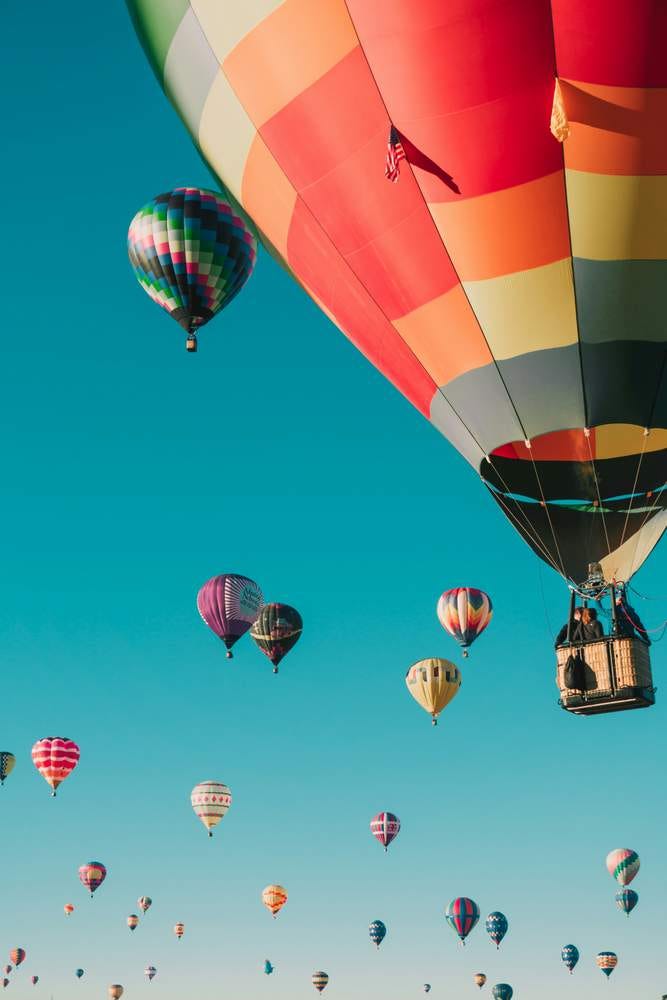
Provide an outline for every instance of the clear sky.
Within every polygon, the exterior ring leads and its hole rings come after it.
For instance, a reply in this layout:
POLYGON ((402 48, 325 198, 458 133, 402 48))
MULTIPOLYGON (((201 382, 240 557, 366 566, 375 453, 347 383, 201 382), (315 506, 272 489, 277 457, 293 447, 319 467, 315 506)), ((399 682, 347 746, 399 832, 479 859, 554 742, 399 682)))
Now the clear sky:
MULTIPOLYGON (((433 999, 474 997, 473 972, 513 984, 517 1000, 657 997, 667 989, 660 958, 665 936, 665 740, 664 645, 653 651, 659 703, 648 711, 587 720, 570 717, 556 706, 552 636, 566 615, 566 589, 513 532, 464 461, 370 366, 264 252, 245 292, 201 335, 198 355, 186 355, 181 330, 138 288, 127 262, 124 236, 133 213, 152 196, 175 186, 212 184, 183 127, 153 80, 122 4, 73 3, 7 5, 3 15, 3 183, 2 548, 0 584, 1 747, 17 753, 17 767, 0 792, 0 959, 18 944, 29 956, 11 985, 11 997, 95 1000, 117 981, 128 997, 281 1000, 313 997, 312 971, 329 972, 328 1000, 410 1000, 430 981, 433 999), (195 612, 196 589, 211 575, 227 570, 245 572, 261 584, 267 599, 293 603, 305 618, 304 635, 275 678, 266 659, 245 638, 231 664, 195 612), (434 616, 439 592, 466 582, 492 594, 496 618, 464 667, 464 687, 435 730, 404 689, 404 670, 423 655, 459 656, 434 616), (479 925, 463 949, 443 919, 444 906, 460 893, 507 914, 511 930, 498 953, 479 925), (54 800, 29 759, 32 742, 49 734, 68 735, 82 748, 81 764, 54 800), (628 921, 614 906, 615 885, 603 866, 607 851, 622 845, 640 851, 639 906, 628 921), (211 842, 189 806, 190 788, 208 777, 230 784, 234 804, 211 842), (387 856, 369 834, 368 820, 382 808, 398 812, 404 828, 387 856), (91 902, 77 880, 78 865, 103 860, 110 875, 91 902), (274 880, 287 886, 291 899, 275 923, 260 904, 261 889, 274 880), (124 924, 142 893, 153 896, 154 906, 132 935, 124 924), (593 962, 598 950, 616 950, 621 961, 608 984, 593 962), (583 956, 573 978, 560 965, 560 947, 573 941, 583 956), (389 932, 378 954, 368 939, 367 924, 382 918, 389 932), (149 962, 160 970, 150 987, 142 978, 149 962), (176 920, 187 926, 181 943, 171 933, 176 920), (270 978, 260 972, 267 956, 277 968, 270 978)), ((663 548, 636 580, 643 594, 665 595, 663 548)), ((646 624, 660 623, 664 603, 640 604, 646 624)))

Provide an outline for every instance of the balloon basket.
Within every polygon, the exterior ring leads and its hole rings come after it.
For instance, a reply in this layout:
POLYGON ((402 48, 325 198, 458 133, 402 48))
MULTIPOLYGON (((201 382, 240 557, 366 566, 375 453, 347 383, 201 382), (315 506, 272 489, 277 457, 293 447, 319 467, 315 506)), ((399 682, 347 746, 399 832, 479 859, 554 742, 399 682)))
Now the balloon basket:
POLYGON ((195 333, 190 333, 186 340, 186 349, 188 353, 196 353, 198 349, 197 339, 195 333))
POLYGON ((640 639, 628 637, 607 637, 602 640, 578 645, 564 645, 557 648, 557 671, 556 682, 560 692, 559 704, 567 711, 579 715, 593 715, 649 707, 655 703, 655 694, 648 645, 640 639), (583 688, 568 688, 565 684, 565 671, 569 657, 578 652, 583 658, 583 688))

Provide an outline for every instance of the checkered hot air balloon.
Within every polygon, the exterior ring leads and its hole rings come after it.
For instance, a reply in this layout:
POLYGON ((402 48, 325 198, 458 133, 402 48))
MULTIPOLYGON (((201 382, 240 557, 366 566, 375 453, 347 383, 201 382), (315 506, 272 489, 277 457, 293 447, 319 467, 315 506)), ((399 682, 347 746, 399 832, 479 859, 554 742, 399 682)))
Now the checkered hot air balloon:
POLYGON ((300 638, 303 628, 303 623, 300 613, 294 608, 286 604, 273 602, 263 606, 255 622, 250 629, 250 635, 258 647, 268 658, 273 665, 273 673, 278 674, 278 665, 300 638))
POLYGON ((376 919, 369 924, 369 935, 372 942, 379 948, 387 933, 386 927, 382 920, 376 919))
POLYGON ((382 812, 373 817, 370 823, 370 829, 372 834, 383 846, 386 852, 390 843, 396 838, 400 830, 401 826, 399 818, 395 814, 388 812, 382 812))
POLYGON ((621 886, 625 886, 629 885, 638 873, 640 866, 640 860, 638 854, 631 849, 623 848, 625 849, 615 849, 608 854, 606 860, 606 865, 609 872, 621 886))
POLYGON ((126 919, 127 926, 131 931, 135 930, 139 923, 139 919, 138 915, 134 914, 130 914, 126 919))
POLYGON ((3 785, 6 777, 10 774, 14 767, 16 762, 16 759, 14 754, 8 751, 0 751, 0 785, 3 785))
POLYGON ((106 877, 107 873, 106 867, 100 862, 94 860, 83 865, 79 869, 79 878, 81 882, 90 891, 91 899, 93 894, 99 887, 106 877))
POLYGON ((493 986, 491 993, 493 1000, 512 1000, 513 993, 513 989, 509 984, 501 983, 493 986))
POLYGON ((137 902, 138 907, 140 908, 144 915, 152 905, 152 899, 149 897, 144 895, 139 898, 137 902))
POLYGON ((463 649, 463 655, 468 656, 467 649, 486 628, 492 618, 492 606, 490 598, 482 591, 475 588, 459 587, 444 592, 440 597, 437 604, 437 615, 442 626, 449 634, 453 636, 463 649))
POLYGON ((147 294, 187 331, 186 347, 191 353, 197 350, 196 331, 230 303, 252 274, 257 254, 256 239, 247 224, 221 194, 193 187, 183 187, 158 195, 136 214, 130 225, 128 235, 128 255, 137 280, 147 294))
POLYGON ((26 951, 22 948, 18 947, 11 950, 9 955, 11 963, 17 968, 22 964, 26 957, 26 951))
POLYGON ((630 914, 637 904, 639 899, 638 893, 631 889, 626 888, 616 893, 615 900, 618 907, 629 917, 630 914))
POLYGON ((264 888, 262 895, 262 902, 272 915, 275 918, 287 901, 288 895, 285 888, 277 884, 271 884, 264 888))
POLYGON ((232 647, 256 621, 263 603, 262 591, 253 580, 239 574, 227 573, 218 575, 208 580, 200 589, 197 596, 197 607, 203 620, 209 627, 224 643, 227 649, 227 658, 232 658, 232 647))
POLYGON ((150 965, 145 968, 145 975, 150 983, 157 973, 157 969, 154 966, 150 965))
POLYGON ((324 989, 329 981, 329 977, 326 972, 318 971, 312 975, 312 983, 316 990, 321 993, 324 989))
POLYGON ((508 922, 506 916, 500 912, 496 911, 487 916, 485 925, 488 935, 498 948, 508 930, 508 922))
POLYGON ((473 981, 476 986, 481 989, 485 985, 487 978, 485 974, 481 973, 475 973, 473 977, 473 981))
POLYGON ((31 753, 34 764, 38 771, 52 788, 52 796, 56 796, 56 790, 59 786, 71 773, 77 765, 80 757, 80 750, 76 743, 66 737, 47 737, 39 740, 33 745, 31 753))
POLYGON ((466 897, 458 897, 449 904, 445 912, 445 917, 449 925, 453 929, 460 939, 463 945, 465 943, 465 939, 478 922, 480 914, 478 905, 471 899, 466 897))
POLYGON ((461 684, 461 674, 457 667, 449 661, 441 658, 428 658, 416 662, 408 669, 405 679, 408 690, 417 703, 431 715, 433 726, 437 725, 437 718, 440 713, 453 699, 459 691, 461 684))
POLYGON ((213 830, 228 811, 232 801, 231 791, 224 783, 213 781, 205 781, 196 785, 191 793, 191 800, 192 808, 207 830, 209 837, 213 837, 213 830))
POLYGON ((614 952, 604 951, 606 952, 600 952, 596 957, 596 963, 599 969, 608 977, 609 977, 619 962, 617 956, 614 952))
POLYGON ((175 924, 174 929, 174 933, 178 940, 182 938, 184 934, 184 923, 180 922, 175 924))
POLYGON ((579 952, 577 947, 571 943, 562 948, 561 953, 561 959, 571 975, 579 960, 579 952))

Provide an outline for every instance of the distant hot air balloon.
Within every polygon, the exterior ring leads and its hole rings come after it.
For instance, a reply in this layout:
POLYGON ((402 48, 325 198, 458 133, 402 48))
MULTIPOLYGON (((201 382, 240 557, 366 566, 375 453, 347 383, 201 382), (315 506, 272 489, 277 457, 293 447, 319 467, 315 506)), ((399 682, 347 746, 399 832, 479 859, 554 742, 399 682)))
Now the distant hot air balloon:
POLYGON ((437 603, 437 615, 443 628, 452 635, 463 649, 463 655, 467 656, 469 647, 488 625, 492 616, 492 606, 490 598, 482 591, 474 588, 461 587, 443 592, 437 603))
POLYGON ((36 985, 37 984, 39 980, 39 976, 38 975, 34 975, 32 976, 31 977, 31 981, 32 985, 36 985))
POLYGON ((388 812, 382 812, 373 817, 370 823, 370 829, 373 836, 383 845, 386 852, 389 845, 398 835, 401 826, 399 818, 395 814, 388 812))
POLYGON ((269 975, 274 971, 274 967, 270 961, 267 958, 264 963, 264 974, 269 975))
POLYGON ((139 919, 138 915, 134 914, 130 914, 126 920, 128 928, 132 931, 137 927, 139 923, 139 919))
POLYGON ((209 837, 213 836, 213 828, 219 823, 230 807, 232 801, 231 790, 223 783, 211 780, 202 782, 196 785, 191 792, 191 802, 194 812, 208 830, 209 837))
POLYGON ((31 753, 34 764, 38 771, 52 788, 52 795, 56 796, 56 789, 74 769, 79 761, 80 751, 76 743, 66 737, 47 737, 39 740, 33 745, 31 753))
POLYGON ((154 966, 150 965, 145 968, 145 975, 150 983, 157 973, 157 969, 154 966))
POLYGON ((639 899, 638 893, 631 889, 623 889, 616 893, 615 898, 618 907, 629 917, 630 914, 637 904, 639 899))
POLYGON ((445 912, 445 916, 448 923, 456 933, 464 945, 465 939, 478 922, 480 913, 477 905, 473 900, 466 897, 459 897, 450 902, 445 912))
POLYGON ((606 952, 600 952, 596 957, 596 963, 598 967, 607 977, 609 977, 619 962, 616 953, 604 951, 606 952))
POLYGON ((494 1000, 511 1000, 513 993, 513 989, 509 984, 501 983, 493 986, 491 994, 494 1000))
POLYGON ((84 976, 84 970, 80 968, 77 968, 74 973, 77 978, 80 979, 84 976))
POLYGON ((11 950, 9 956, 11 961, 16 968, 24 961, 26 957, 26 951, 22 948, 18 947, 11 950))
POLYGON ((579 952, 576 946, 571 944, 568 944, 561 949, 561 956, 562 960, 571 975, 579 960, 579 952))
POLYGON ((79 867, 79 878, 81 882, 90 891, 91 899, 93 894, 102 883, 106 877, 107 873, 106 867, 100 862, 96 861, 91 861, 79 867))
POLYGON ((486 930, 489 936, 498 948, 508 929, 508 921, 504 914, 497 911, 490 913, 486 919, 486 930))
POLYGON ((12 973, 13 966, 9 964, 4 967, 3 971, 5 975, 10 975, 11 971, 12 973))
POLYGON ((184 923, 177 923, 174 927, 174 933, 179 941, 183 937, 184 931, 184 923))
POLYGON ((240 637, 244 635, 257 619, 263 604, 263 596, 260 588, 255 582, 244 576, 236 574, 221 574, 208 580, 200 589, 197 596, 197 606, 202 619, 209 627, 224 643, 227 648, 227 658, 232 658, 232 647, 240 637))
POLYGON ((0 751, 0 785, 3 785, 6 777, 10 774, 14 767, 16 762, 16 759, 14 754, 8 751, 0 751))
POLYGON ((431 985, 427 983, 423 985, 423 990, 425 993, 429 993, 431 990, 431 985))
POLYGON ((380 920, 375 919, 369 925, 369 935, 372 941, 379 950, 380 945, 386 936, 386 925, 380 920))
POLYGON ((75 908, 73 904, 69 903, 68 903, 64 905, 63 909, 66 916, 69 916, 73 912, 75 908))
POLYGON ((313 974, 312 979, 313 985, 317 991, 321 993, 324 989, 329 981, 329 977, 324 971, 318 971, 313 974))
POLYGON ((191 353, 197 350, 196 331, 230 303, 246 282, 253 270, 257 254, 256 240, 246 223, 220 193, 186 186, 158 195, 134 216, 128 231, 128 253, 135 276, 146 293, 187 331, 186 347, 191 353))
POLYGON ((429 658, 418 661, 408 669, 405 679, 408 690, 412 696, 431 716, 433 726, 437 725, 437 717, 444 708, 450 703, 459 691, 461 684, 461 675, 457 667, 449 661, 441 658, 429 658))
POLYGON ((124 991, 123 986, 118 984, 114 984, 109 986, 108 991, 108 995, 111 1000, 119 1000, 122 996, 124 991))
POLYGON ((275 918, 287 901, 288 895, 286 890, 281 885, 273 884, 266 887, 262 893, 262 902, 275 918))
POLYGON ((278 603, 270 603, 264 605, 261 609, 257 619, 250 629, 250 635, 258 647, 269 659, 273 665, 273 674, 278 673, 278 665, 286 654, 292 649, 302 634, 303 624, 301 616, 296 609, 286 604, 278 603))
POLYGON ((476 973, 473 977, 473 983, 481 989, 485 985, 487 978, 485 974, 481 973, 476 973))
POLYGON ((10 980, 7 978, 3 978, 2 980, 2 984, 3 988, 6 988, 9 984, 10 980))
POLYGON ((608 854, 606 860, 606 865, 609 872, 617 881, 622 886, 626 886, 630 884, 635 877, 640 867, 640 859, 636 852, 630 849, 625 848, 623 849, 615 849, 608 854))
POLYGON ((144 895, 139 898, 137 902, 138 907, 140 908, 144 915, 152 905, 152 899, 149 897, 144 895))

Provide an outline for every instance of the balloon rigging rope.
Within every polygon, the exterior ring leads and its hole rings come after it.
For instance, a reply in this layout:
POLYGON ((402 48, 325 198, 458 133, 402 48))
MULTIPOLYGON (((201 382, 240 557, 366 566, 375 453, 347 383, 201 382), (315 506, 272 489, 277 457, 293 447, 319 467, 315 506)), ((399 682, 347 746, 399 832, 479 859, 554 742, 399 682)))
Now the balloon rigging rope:
MULTIPOLYGON (((648 432, 646 428, 643 437, 643 443, 637 466, 635 477, 632 489, 632 494, 627 512, 621 537, 620 546, 624 543, 630 515, 635 497, 636 490, 642 463, 646 450, 648 439, 648 432)), ((639 538, 638 540, 633 557, 632 565, 634 565, 639 538)))
POLYGON ((641 532, 654 512, 667 483, 665 483, 657 493, 655 499, 649 509, 636 533, 635 551, 633 557, 631 567, 634 567, 635 562, 640 539, 641 532))
POLYGON ((611 547, 608 534, 602 501, 594 458, 593 456, 590 438, 590 434, 585 434, 590 458, 590 463, 593 471, 598 502, 609 556, 611 556, 611 547))
POLYGON ((529 449, 530 458, 542 501, 542 505, 545 511, 549 525, 556 549, 556 551, 561 568, 560 572, 564 579, 567 579, 567 576, 559 546, 547 503, 539 476, 537 466, 532 454, 532 449, 529 449))
MULTIPOLYGON (((558 574, 565 576, 561 572, 555 559, 540 537, 514 497, 508 492, 507 496, 515 503, 520 513, 527 523, 526 532, 531 538, 537 549, 542 552, 544 558, 558 574)), ((491 491, 489 486, 485 483, 490 491, 498 500, 508 518, 517 526, 517 530, 521 531, 520 522, 513 513, 504 500, 505 494, 499 492, 491 491)))

